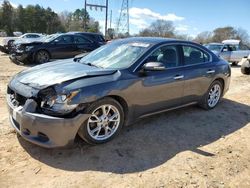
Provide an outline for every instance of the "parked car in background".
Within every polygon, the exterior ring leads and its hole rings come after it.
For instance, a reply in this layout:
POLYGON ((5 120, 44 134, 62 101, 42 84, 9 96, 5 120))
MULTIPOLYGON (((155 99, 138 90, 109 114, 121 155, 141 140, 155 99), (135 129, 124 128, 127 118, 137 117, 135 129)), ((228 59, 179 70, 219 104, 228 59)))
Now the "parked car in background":
POLYGON ((243 74, 250 75, 250 54, 247 58, 243 58, 240 63, 241 63, 241 71, 243 74))
POLYGON ((116 40, 95 50, 77 61, 72 59, 62 60, 44 64, 25 70, 14 76, 8 85, 7 96, 11 124, 22 137, 31 142, 48 148, 65 146, 73 142, 77 134, 90 144, 100 144, 109 141, 118 134, 124 125, 128 125, 140 118, 157 113, 190 105, 198 104, 205 109, 213 109, 219 102, 221 98, 227 91, 229 87, 231 74, 230 65, 225 61, 219 58, 206 48, 198 44, 174 39, 158 38, 139 38, 116 40))
POLYGON ((221 42, 223 43, 211 43, 204 45, 206 47, 212 51, 218 56, 230 62, 234 65, 236 65, 240 62, 242 58, 246 58, 250 53, 250 51, 249 47, 243 44, 242 44, 240 40, 225 40, 221 42))
POLYGON ((22 43, 29 43, 39 41, 43 39, 43 38, 47 36, 48 35, 38 34, 30 34, 25 37, 16 39, 13 43, 13 45, 16 45, 22 43))
POLYGON ((103 35, 99 33, 82 32, 77 32, 77 31, 75 32, 69 32, 67 33, 73 34, 77 34, 81 35, 85 37, 91 41, 93 41, 97 45, 101 46, 106 44, 106 42, 103 35))
POLYGON ((0 51, 4 52, 5 53, 10 53, 10 51, 11 51, 13 47, 13 43, 17 40, 22 40, 29 39, 38 40, 42 37, 44 36, 44 35, 37 33, 27 33, 18 37, 6 37, 2 39, 2 43, 0 45, 0 51))
POLYGON ((99 47, 99 46, 83 36, 76 34, 54 34, 43 39, 39 41, 26 43, 21 43, 16 46, 15 50, 11 53, 10 57, 14 62, 31 63, 44 63, 49 61, 52 59, 57 59, 72 58, 76 55, 81 54, 79 53, 89 52, 99 47))

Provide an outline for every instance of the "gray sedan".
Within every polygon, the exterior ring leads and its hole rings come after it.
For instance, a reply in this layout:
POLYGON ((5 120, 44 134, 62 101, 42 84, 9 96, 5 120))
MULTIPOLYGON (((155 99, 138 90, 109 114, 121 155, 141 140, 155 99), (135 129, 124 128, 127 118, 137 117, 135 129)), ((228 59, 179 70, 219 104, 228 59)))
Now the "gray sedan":
POLYGON ((26 70, 14 76, 8 85, 7 98, 10 116, 10 122, 17 132, 25 139, 31 142, 47 148, 60 147, 73 143, 77 134, 89 144, 100 144, 109 141, 119 133, 123 126, 129 125, 141 118, 154 114, 190 105, 197 104, 203 108, 209 110, 214 108, 229 88, 231 73, 229 64, 215 55, 208 49, 196 43, 172 39, 158 38, 129 38, 112 42, 97 49, 78 60, 68 59, 44 64, 26 70))

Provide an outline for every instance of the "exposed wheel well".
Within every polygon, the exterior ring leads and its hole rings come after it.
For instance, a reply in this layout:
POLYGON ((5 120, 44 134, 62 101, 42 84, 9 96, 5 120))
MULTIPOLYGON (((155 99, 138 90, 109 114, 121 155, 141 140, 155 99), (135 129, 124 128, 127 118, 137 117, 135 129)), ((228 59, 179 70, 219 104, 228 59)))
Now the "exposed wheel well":
POLYGON ((224 94, 224 87, 225 83, 223 79, 222 78, 218 78, 213 81, 219 81, 222 85, 222 89, 224 94))
POLYGON ((125 117, 125 122, 126 122, 128 115, 127 117, 128 113, 128 106, 126 101, 122 97, 115 95, 108 95, 110 96, 106 96, 112 98, 118 102, 120 103, 123 108, 125 117))

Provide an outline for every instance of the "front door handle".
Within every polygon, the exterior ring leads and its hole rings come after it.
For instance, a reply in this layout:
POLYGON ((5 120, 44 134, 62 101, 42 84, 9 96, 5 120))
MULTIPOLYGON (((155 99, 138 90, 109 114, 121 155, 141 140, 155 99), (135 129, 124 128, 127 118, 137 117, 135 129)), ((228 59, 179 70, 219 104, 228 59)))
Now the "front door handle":
POLYGON ((205 73, 210 74, 216 73, 215 72, 215 70, 209 70, 205 73))
POLYGON ((184 78, 184 75, 178 75, 174 77, 174 80, 179 80, 184 78))

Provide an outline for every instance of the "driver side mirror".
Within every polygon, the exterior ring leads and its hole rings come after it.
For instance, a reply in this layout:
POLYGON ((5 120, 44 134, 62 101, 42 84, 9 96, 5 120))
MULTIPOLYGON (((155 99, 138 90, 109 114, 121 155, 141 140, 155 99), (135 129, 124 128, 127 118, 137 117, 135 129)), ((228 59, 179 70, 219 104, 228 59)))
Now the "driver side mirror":
POLYGON ((163 63, 159 62, 147 62, 149 63, 145 63, 142 69, 145 71, 162 71, 166 69, 166 68, 163 63))
POLYGON ((59 41, 60 40, 56 39, 53 41, 53 45, 54 43, 55 45, 59 43, 59 41))

